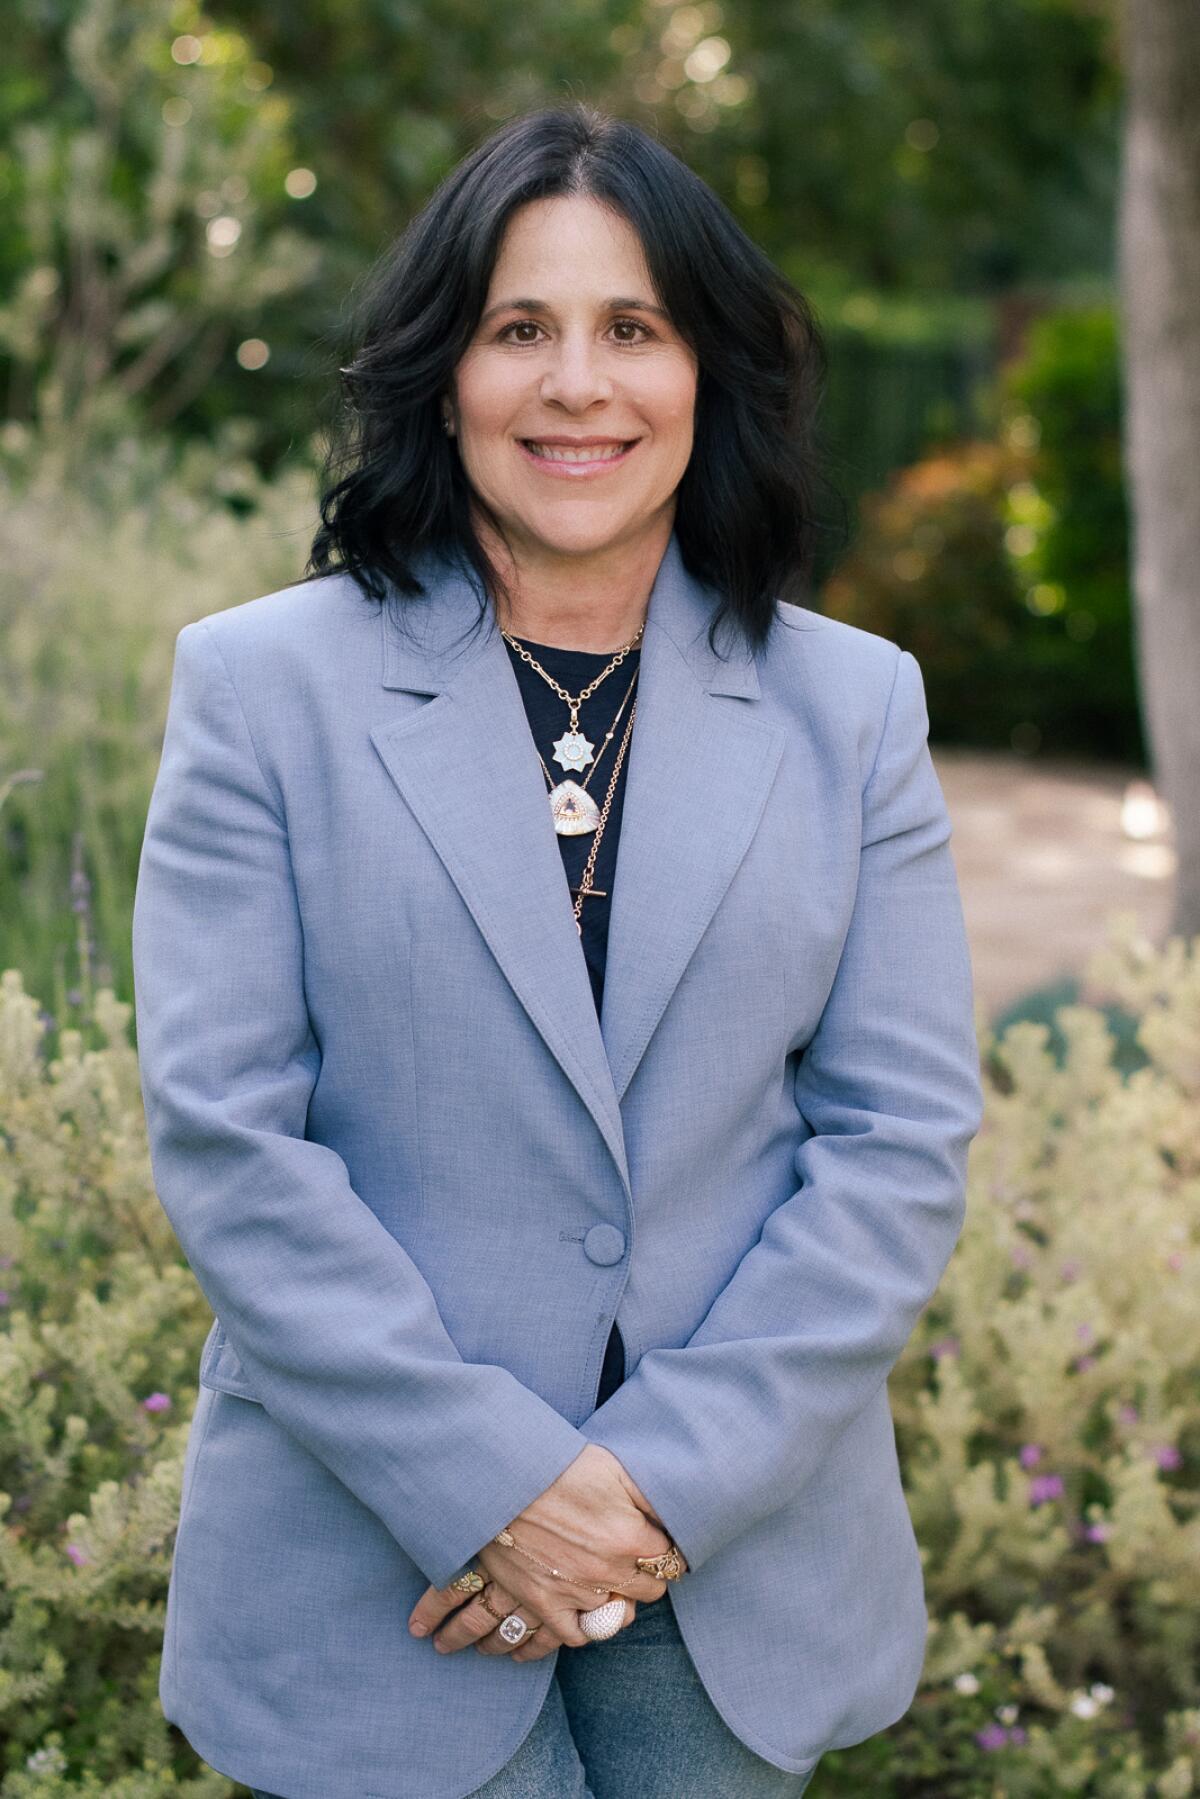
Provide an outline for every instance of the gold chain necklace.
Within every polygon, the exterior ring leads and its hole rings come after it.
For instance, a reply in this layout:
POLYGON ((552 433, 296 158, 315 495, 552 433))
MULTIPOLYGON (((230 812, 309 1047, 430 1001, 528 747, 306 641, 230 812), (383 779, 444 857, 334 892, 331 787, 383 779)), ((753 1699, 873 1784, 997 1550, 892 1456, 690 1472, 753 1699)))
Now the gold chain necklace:
POLYGON ((620 719, 638 682, 638 670, 634 675, 589 772, 581 784, 569 779, 556 783, 539 751, 538 756, 550 788, 549 799, 556 834, 569 836, 582 835, 597 828, 600 816, 599 808, 587 788, 616 732, 620 719))
POLYGON ((619 777, 620 771, 629 743, 636 714, 636 700, 633 705, 623 738, 615 761, 606 796, 579 887, 573 890, 576 895, 573 909, 578 933, 582 935, 581 911, 583 899, 587 897, 607 897, 606 891, 593 889, 591 883, 600 844, 619 777))
POLYGON ((571 710, 569 727, 562 737, 554 742, 554 758, 570 773, 581 771, 593 760, 594 745, 578 730, 580 706, 622 662, 639 641, 646 627, 644 620, 632 639, 615 654, 607 666, 577 695, 573 695, 551 676, 548 672, 519 641, 501 627, 501 632, 505 640, 547 683, 571 710))

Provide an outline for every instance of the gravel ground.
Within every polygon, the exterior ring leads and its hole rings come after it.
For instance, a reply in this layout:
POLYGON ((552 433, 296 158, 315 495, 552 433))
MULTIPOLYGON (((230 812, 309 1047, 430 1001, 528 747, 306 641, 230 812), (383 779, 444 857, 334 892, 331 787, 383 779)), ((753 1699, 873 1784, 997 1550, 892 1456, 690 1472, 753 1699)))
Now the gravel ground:
POLYGON ((1081 978, 1087 958, 1104 937, 1107 917, 1118 910, 1134 910, 1151 941, 1163 941, 1170 918, 1174 864, 1169 815, 1139 771, 1084 763, 1032 762, 1015 756, 933 747, 932 754, 953 825, 951 847, 958 873, 972 955, 977 996, 990 1020, 1030 993, 1081 978))

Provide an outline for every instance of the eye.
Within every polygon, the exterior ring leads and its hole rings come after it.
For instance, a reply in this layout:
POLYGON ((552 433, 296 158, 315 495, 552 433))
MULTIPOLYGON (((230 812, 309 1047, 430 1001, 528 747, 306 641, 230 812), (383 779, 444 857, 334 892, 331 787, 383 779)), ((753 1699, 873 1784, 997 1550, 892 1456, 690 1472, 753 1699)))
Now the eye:
POLYGON ((623 338, 618 341, 625 343, 635 343, 649 338, 654 334, 640 321, 630 317, 623 317, 614 321, 614 329, 626 326, 631 326, 637 331, 643 334, 643 339, 632 338, 623 338))
MULTIPOLYGON (((641 336, 619 336, 617 340, 620 344, 630 346, 650 339, 653 335, 652 331, 640 321, 631 317, 622 317, 613 321, 613 329, 618 332, 630 328, 641 336)), ((534 333, 540 332, 543 328, 531 318, 513 321, 498 333, 499 341, 508 341, 520 344, 531 345, 537 341, 536 336, 517 338, 510 336, 514 332, 528 330, 534 333)))
MULTIPOLYGON (((511 332, 522 329, 527 329, 538 331, 542 328, 529 318, 515 321, 502 329, 498 337, 502 341, 508 338, 511 332)), ((525 343, 532 343, 535 339, 528 338, 514 341, 525 343)))

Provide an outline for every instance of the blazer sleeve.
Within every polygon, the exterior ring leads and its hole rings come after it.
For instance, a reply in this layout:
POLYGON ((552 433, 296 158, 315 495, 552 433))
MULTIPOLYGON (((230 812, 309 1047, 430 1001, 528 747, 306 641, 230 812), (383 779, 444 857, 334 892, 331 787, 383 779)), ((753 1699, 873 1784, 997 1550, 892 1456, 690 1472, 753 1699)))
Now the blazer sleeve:
POLYGON ((302 932, 281 800, 264 775, 215 633, 200 620, 179 632, 160 766, 149 805, 135 895, 132 940, 140 1076, 156 1190, 191 1266, 266 1411, 379 1517, 432 1584, 441 1586, 576 1458, 587 1441, 568 1421, 501 1366, 464 1362, 443 1323, 433 1294, 409 1255, 352 1188, 346 1164, 331 1148, 305 1138, 307 1109, 321 1060, 305 1001, 302 932))
POLYGON ((882 1386, 944 1271, 964 1220, 967 1153, 983 1117, 969 950, 949 841, 951 824, 927 746, 928 719, 919 664, 900 651, 874 766, 863 789, 861 857, 856 899, 836 976, 818 1026, 797 1065, 794 1093, 804 1127, 795 1155, 796 1190, 775 1209, 686 1345, 649 1349, 628 1379, 582 1426, 585 1435, 614 1452, 641 1488, 695 1569, 739 1534, 799 1495, 840 1434, 882 1386))

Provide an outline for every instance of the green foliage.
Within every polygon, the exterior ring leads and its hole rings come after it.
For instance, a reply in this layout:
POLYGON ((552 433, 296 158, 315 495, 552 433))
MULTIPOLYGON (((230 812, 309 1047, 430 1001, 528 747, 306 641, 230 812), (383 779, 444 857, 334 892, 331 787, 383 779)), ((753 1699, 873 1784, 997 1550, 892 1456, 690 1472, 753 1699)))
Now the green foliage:
POLYGON ((821 592, 822 610, 892 638, 919 657, 924 671, 934 734, 942 741, 1146 762, 1137 691, 1129 585, 1127 525, 1121 475, 1118 354, 1111 308, 1095 306, 1046 315, 1030 328, 1023 354, 1004 370, 995 395, 1000 427, 997 441, 962 440, 934 449, 863 499, 859 539, 821 592))
POLYGON ((923 1557, 931 1622, 921 1693, 906 1719, 872 1744, 827 1758, 831 1793, 937 1794, 939 1799, 1047 1799, 1064 1792, 1114 1799, 1200 1791, 1200 1267, 1200 939, 1155 951, 1140 938, 1134 915, 1117 915, 1087 979, 1135 1018, 1145 1065, 1123 1079, 1102 1013, 1090 1003, 1061 1007, 1056 1022, 1066 1046, 1061 1061, 1049 1051, 1047 1026, 1026 1021, 980 1037, 988 1091, 984 1126, 970 1153, 967 1225, 944 1278, 892 1377, 891 1392, 906 1491, 923 1557))
POLYGON ((47 1054, 43 1017, 15 970, 0 976, 0 1413, 0 1794, 6 1799, 59 1792, 159 1796, 171 1790, 206 1799, 229 1793, 229 1782, 198 1770, 197 1758, 177 1743, 157 1704, 157 1676, 169 1569, 197 1356, 210 1316, 155 1195, 149 1167, 136 1055, 128 1040, 131 1009, 105 988, 96 994, 88 1025, 99 1046, 88 1049, 79 1029, 62 1029, 55 1054, 47 1054))
POLYGON ((62 453, 85 463, 129 429, 170 427, 185 414, 210 429, 235 412, 252 414, 275 383, 253 356, 239 367, 238 342, 270 336, 272 310, 315 282, 320 267, 317 244, 299 225, 303 200, 290 198, 284 183, 293 165, 290 101, 271 89, 271 77, 246 37, 229 28, 213 28, 193 0, 146 0, 124 9, 110 0, 44 6, 7 45, 0 166, 0 256, 7 277, 0 312, 0 367, 8 373, 8 415, 57 436, 62 453))
POLYGON ((311 476, 299 467, 265 485, 232 427, 210 448, 198 442, 176 455, 167 440, 124 440, 82 474, 72 477, 62 456, 43 447, 0 463, 0 555, 6 576, 0 594, 0 966, 20 966, 61 1017, 88 1010, 92 981, 131 992, 129 926, 142 830, 161 745, 175 637, 182 625, 209 611, 285 585, 300 575, 316 515, 311 476), (230 592, 230 570, 236 570, 240 591, 230 592))
POLYGON ((1031 326, 1023 353, 1004 373, 999 389, 1007 417, 1032 419, 1038 444, 1029 495, 1024 499, 1016 558, 1024 583, 1044 596, 1065 630, 1087 645, 1087 668, 1074 671, 1095 712, 1096 732, 1119 731, 1118 719, 1135 720, 1138 702, 1130 597, 1130 530, 1124 483, 1121 434, 1122 391, 1119 336, 1115 309, 1109 304, 1064 309, 1041 316, 1031 326))
MULTIPOLYGON (((1200 939, 1154 952, 1120 916, 1088 974, 1136 1023, 1142 1066, 1123 1077, 1103 1013, 1091 1004, 1064 1005, 1055 1017, 1064 1052, 1052 1054, 1047 1025, 1025 1021, 980 1037, 987 1099, 984 1126, 971 1151, 966 1227, 946 1274, 891 1378, 898 1451, 925 1569, 931 1621, 922 1685, 910 1713, 888 1732, 823 1759, 813 1794, 950 1799, 1185 1798, 1200 1787, 1200 1344, 1200 939)), ((71 1793, 228 1799, 233 1783, 205 1768, 162 1720, 156 1688, 166 1586, 198 1354, 211 1316, 154 1195, 128 1007, 99 989, 83 1029, 64 1027, 52 1049, 49 1018, 12 968, 0 977, 0 1668, 0 1799, 64 1799, 71 1793)))

